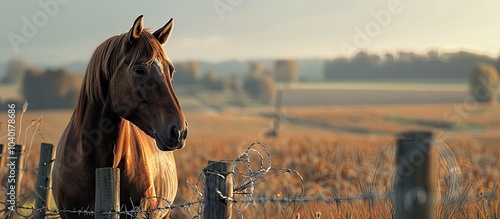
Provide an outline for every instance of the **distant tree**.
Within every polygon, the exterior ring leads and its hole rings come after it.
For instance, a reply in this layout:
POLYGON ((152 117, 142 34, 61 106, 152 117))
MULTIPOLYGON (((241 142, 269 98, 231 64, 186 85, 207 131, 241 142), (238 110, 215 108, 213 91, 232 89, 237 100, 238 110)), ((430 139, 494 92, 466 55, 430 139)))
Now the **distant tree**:
POLYGON ((217 74, 215 71, 216 70, 209 70, 204 76, 202 80, 204 87, 210 90, 219 91, 225 90, 226 86, 226 81, 224 80, 218 79, 217 74))
POLYGON ((339 58, 331 60, 326 60, 324 63, 324 72, 323 74, 325 79, 329 80, 333 80, 339 78, 347 78, 348 76, 348 68, 350 67, 349 60, 346 58, 339 58))
POLYGON ((268 76, 253 76, 251 75, 246 78, 245 78, 244 82, 243 87, 246 93, 252 98, 263 102, 267 104, 271 104, 273 102, 275 94, 276 88, 274 82, 272 78, 268 76))
POLYGON ((174 77, 174 84, 195 84, 200 82, 201 77, 200 72, 200 68, 198 62, 192 61, 187 61, 183 62, 175 63, 174 65, 176 69, 176 73, 174 77))
POLYGON ((297 65, 296 61, 292 60, 277 60, 275 63, 274 70, 275 76, 274 74, 275 81, 280 82, 289 83, 293 81, 297 81, 298 79, 298 72, 297 65))
POLYGON ((22 92, 25 98, 30 104, 30 108, 35 109, 70 108, 74 107, 77 103, 79 91, 79 87, 81 84, 81 77, 77 77, 65 69, 46 70, 45 72, 31 68, 27 70, 22 83, 22 92))
POLYGON ((432 51, 427 52, 427 56, 428 60, 432 60, 435 61, 440 59, 439 54, 439 52, 435 50, 430 50, 432 51))
POLYGON ((274 69, 264 69, 262 73, 263 76, 267 76, 273 78, 274 78, 276 73, 275 73, 274 69))
POLYGON ((482 63, 478 63, 472 70, 469 75, 469 91, 472 96, 479 102, 489 102, 493 103, 497 102, 498 96, 499 74, 497 70, 494 66, 488 64, 482 63))
POLYGON ((28 66, 23 60, 17 59, 11 59, 7 64, 5 71, 6 71, 4 75, 0 81, 0 84, 5 84, 21 82, 28 67, 28 66))
MULTIPOLYGON (((326 61, 324 71, 325 78, 330 80, 334 79, 345 78, 356 78, 358 79, 374 77, 379 77, 383 63, 381 58, 377 55, 368 54, 367 52, 361 51, 354 56, 350 59, 342 58, 335 59, 331 61, 326 61)), ((387 60, 393 59, 393 56, 385 55, 387 60)))
POLYGON ((361 64, 364 65, 375 66, 381 64, 381 59, 378 55, 374 54, 370 54, 364 51, 360 51, 351 59, 351 63, 361 64))
POLYGON ((422 59, 416 53, 410 52, 405 52, 402 51, 398 52, 398 61, 401 62, 405 62, 410 63, 414 62, 419 59, 422 59))
POLYGON ((259 99, 263 102, 268 104, 272 104, 274 100, 276 92, 276 87, 274 81, 271 77, 267 76, 263 76, 260 80, 260 92, 259 99))
POLYGON ((250 75, 245 78, 243 82, 243 88, 246 94, 250 97, 254 99, 256 99, 258 96, 260 91, 259 90, 259 80, 260 76, 254 76, 250 75))
POLYGON ((384 56, 384 59, 385 63, 393 63, 395 60, 394 55, 390 53, 386 53, 384 56))
POLYGON ((218 80, 217 73, 215 70, 210 70, 206 72, 203 78, 206 81, 214 81, 218 80))
POLYGON ((234 74, 230 76, 229 77, 227 80, 227 85, 229 88, 231 92, 235 97, 239 98, 243 96, 245 92, 244 92, 242 84, 240 79, 241 78, 234 74))
POLYGON ((252 62, 251 61, 249 68, 249 73, 250 75, 259 76, 263 74, 263 68, 262 64, 256 61, 252 62))

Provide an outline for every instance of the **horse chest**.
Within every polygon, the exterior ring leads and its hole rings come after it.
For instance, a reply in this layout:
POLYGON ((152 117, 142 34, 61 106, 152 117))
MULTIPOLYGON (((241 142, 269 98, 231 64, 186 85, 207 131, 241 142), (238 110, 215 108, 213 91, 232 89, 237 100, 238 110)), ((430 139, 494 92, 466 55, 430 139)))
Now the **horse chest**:
POLYGON ((164 206, 167 203, 161 204, 156 202, 152 197, 159 197, 172 202, 175 197, 177 189, 177 176, 174 157, 172 152, 162 152, 157 149, 154 140, 145 136, 141 136, 142 133, 132 127, 129 127, 134 135, 119 136, 115 149, 115 155, 114 166, 120 168, 121 172, 121 199, 126 203, 132 200, 135 206, 139 205, 142 199, 148 199, 150 203, 142 207, 147 208, 151 208, 151 204, 155 207, 159 204, 164 206))
POLYGON ((153 181, 148 169, 138 163, 132 164, 125 162, 117 167, 121 170, 120 178, 121 188, 121 196, 126 198, 131 199, 135 202, 140 200, 142 198, 152 196, 153 190, 154 188, 153 181))

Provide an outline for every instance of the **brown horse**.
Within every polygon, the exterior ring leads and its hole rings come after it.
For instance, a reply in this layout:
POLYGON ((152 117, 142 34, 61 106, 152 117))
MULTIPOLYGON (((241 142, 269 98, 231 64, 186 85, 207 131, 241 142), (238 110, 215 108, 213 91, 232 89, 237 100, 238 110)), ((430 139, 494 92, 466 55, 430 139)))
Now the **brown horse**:
MULTIPOLYGON (((152 34, 143 28, 142 14, 135 21, 129 32, 111 37, 98 46, 93 55, 87 68, 78 103, 70 121, 61 138, 57 150, 53 176, 53 191, 56 203, 62 218, 93 218, 93 216, 71 213, 70 210, 93 210, 95 195, 95 169, 103 167, 120 167, 120 194, 122 210, 140 207, 144 210, 158 209, 172 203, 177 193, 177 176, 175 162, 172 150, 184 148, 187 135, 187 123, 178 100, 173 90, 172 81, 174 68, 162 46, 168 39, 173 27, 173 19, 152 34)), ((169 211, 157 210, 149 217, 156 218, 168 217, 169 211)), ((143 214, 136 217, 145 217, 143 214)))

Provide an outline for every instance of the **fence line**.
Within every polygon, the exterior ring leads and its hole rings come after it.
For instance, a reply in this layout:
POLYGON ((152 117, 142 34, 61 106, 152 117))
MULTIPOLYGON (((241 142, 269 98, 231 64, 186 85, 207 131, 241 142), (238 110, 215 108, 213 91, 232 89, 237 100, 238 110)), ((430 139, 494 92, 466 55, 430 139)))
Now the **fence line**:
MULTIPOLYGON (((319 196, 297 197, 288 198, 268 197, 256 197, 249 199, 237 199, 222 195, 222 193, 216 192, 216 193, 220 199, 227 202, 247 204, 258 203, 296 203, 319 202, 329 202, 336 203, 349 202, 361 200, 393 200, 393 193, 391 192, 383 194, 371 192, 372 193, 363 193, 346 196, 325 196, 321 195, 319 196)), ((36 212, 46 211, 46 216, 59 214, 60 213, 71 213, 87 215, 108 214, 129 215, 134 215, 137 213, 141 213, 158 211, 182 209, 188 208, 200 204, 204 204, 204 198, 196 201, 173 205, 169 205, 164 207, 159 207, 146 211, 135 208, 131 210, 122 210, 114 212, 99 212, 86 209, 74 210, 67 210, 63 209, 59 210, 54 209, 50 209, 45 206, 40 208, 21 206, 16 206, 17 209, 28 210, 36 212)), ((461 203, 463 202, 468 203, 477 202, 483 200, 496 200, 499 198, 496 192, 485 192, 483 195, 466 197, 456 201, 461 203)), ((0 205, 5 205, 8 203, 0 201, 0 205)), ((151 197, 156 198, 161 199, 158 197, 151 197)))
MULTIPOLYGON (((219 197, 227 202, 238 203, 267 203, 271 202, 276 203, 312 202, 322 201, 323 202, 331 202, 340 203, 346 201, 348 202, 360 200, 393 200, 393 194, 392 192, 384 194, 375 193, 362 193, 349 196, 322 196, 300 197, 287 198, 267 197, 263 197, 247 199, 236 199, 226 196, 224 196, 219 193, 219 197)), ((488 192, 479 197, 466 197, 464 201, 468 203, 471 202, 475 202, 486 199, 487 200, 495 200, 498 198, 496 192, 488 192)))
MULTIPOLYGON (((224 179, 222 184, 230 183, 234 184, 233 189, 226 190, 220 183, 205 183, 203 193, 198 188, 198 183, 192 186, 200 196, 196 201, 173 204, 144 211, 137 206, 130 209, 117 208, 116 201, 112 209, 100 209, 96 206, 95 211, 88 209, 71 210, 67 209, 57 210, 48 208, 46 203, 35 207, 15 206, 16 213, 26 218, 45 214, 45 216, 56 216, 60 213, 73 213, 85 215, 93 215, 97 217, 100 215, 117 217, 123 215, 133 216, 139 214, 148 214, 157 211, 191 208, 196 205, 204 207, 203 213, 209 214, 207 208, 212 210, 211 204, 215 203, 209 200, 216 200, 224 209, 223 213, 227 216, 231 214, 232 208, 228 207, 232 203, 250 204, 255 203, 295 203, 318 202, 330 202, 334 203, 351 202, 359 200, 385 200, 398 203, 398 186, 386 193, 378 193, 371 190, 350 196, 339 196, 334 193, 332 196, 303 196, 303 179, 295 170, 284 168, 272 168, 271 155, 264 144, 257 142, 252 144, 234 160, 218 161, 210 161, 203 171, 205 179, 212 177, 219 180, 224 179), (295 197, 255 197, 255 186, 286 173, 298 176, 302 183, 302 189, 299 195, 295 197), (22 215, 21 210, 31 211, 31 215, 22 215), (220 169, 211 169, 222 163, 227 163, 220 169), (230 178, 236 175, 243 179, 239 182, 235 179, 230 178), (281 171, 273 175, 269 174, 272 169, 281 171), (234 195, 241 195, 247 198, 235 198, 234 195), (262 150, 256 149, 259 145, 262 150), (255 164, 260 164, 256 169, 255 164)), ((405 151, 399 149, 398 153, 407 154, 398 156, 399 161, 402 157, 411 160, 412 155, 414 159, 431 154, 430 142, 431 136, 425 135, 415 138, 407 133, 400 136, 407 140, 399 143, 410 149, 405 151)), ((451 196, 444 195, 443 205, 461 204, 486 200, 498 200, 498 191, 486 192, 479 196, 467 196, 468 186, 462 194, 451 196)), ((53 161, 51 152, 42 149, 40 156, 39 175, 44 167, 49 169, 53 161)), ((47 181, 47 185, 37 181, 37 194, 48 194, 48 182, 50 173, 43 177, 38 177, 38 181, 47 181)), ((426 182, 428 187, 436 178, 428 178, 426 182)), ((159 197, 149 197, 153 199, 160 199, 170 203, 170 201, 159 197)), ((417 194, 412 200, 417 201, 421 198, 417 194)), ((7 202, 0 201, 0 205, 8 206, 7 202)), ((419 174, 428 174, 424 171, 414 171, 419 174)), ((420 161, 416 163, 425 163, 425 159, 420 161)), ((453 173, 460 171, 453 168, 453 173)), ((421 166, 413 164, 416 169, 421 166)), ((398 165, 405 163, 398 161, 398 165)), ((46 196, 40 200, 47 200, 46 196)), ((110 180, 104 180, 108 184, 110 180)), ((203 218, 211 218, 209 215, 203 218)), ((115 177, 120 175, 115 173, 115 177)), ((239 207, 235 206, 238 211, 239 207)))

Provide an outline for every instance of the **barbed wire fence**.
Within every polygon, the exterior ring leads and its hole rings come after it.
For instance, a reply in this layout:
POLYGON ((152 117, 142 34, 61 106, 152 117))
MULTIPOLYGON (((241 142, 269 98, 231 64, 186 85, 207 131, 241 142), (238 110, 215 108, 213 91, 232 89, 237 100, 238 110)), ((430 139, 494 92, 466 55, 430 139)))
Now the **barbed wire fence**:
MULTIPOLYGON (((330 196, 325 195, 305 196, 304 180, 300 173, 290 168, 279 168, 273 167, 271 154, 266 146, 259 142, 254 142, 234 160, 220 160, 209 163, 200 173, 196 182, 188 184, 197 195, 196 200, 175 204, 170 201, 160 197, 153 197, 147 198, 160 200, 167 204, 153 209, 143 210, 139 205, 127 210, 123 204, 118 210, 97 212, 90 208, 82 209, 66 209, 58 210, 53 207, 48 209, 47 204, 41 207, 37 207, 29 202, 33 199, 42 198, 48 203, 47 197, 40 197, 40 191, 48 191, 52 189, 48 186, 36 188, 32 191, 28 191, 16 197, 16 206, 13 207, 14 211, 9 210, 10 203, 0 201, 0 206, 3 206, 2 212, 6 218, 58 218, 60 213, 69 213, 81 215, 101 215, 112 216, 126 215, 133 218, 139 216, 146 217, 160 211, 192 208, 196 208, 197 213, 191 217, 196 218, 207 218, 206 211, 207 197, 205 180, 207 176, 213 176, 223 179, 230 175, 231 191, 231 195, 224 194, 224 192, 214 188, 215 194, 211 194, 223 208, 237 212, 239 218, 243 218, 242 209, 255 204, 266 204, 273 203, 285 205, 313 202, 325 202, 338 204, 344 202, 385 200, 391 202, 397 202, 397 184, 398 174, 396 170, 393 176, 391 189, 384 193, 377 192, 374 184, 375 180, 369 185, 362 185, 361 193, 343 196, 333 192, 330 196), (300 185, 300 191, 290 194, 290 197, 264 197, 257 195, 256 186, 286 174, 296 177, 300 185), (229 168, 224 171, 214 171, 209 168, 216 163, 227 163, 229 168)), ((439 140, 433 142, 432 149, 438 152, 448 170, 445 180, 448 190, 442 193, 440 202, 446 206, 453 206, 459 208, 467 203, 483 200, 499 200, 498 191, 487 191, 475 196, 469 196, 470 183, 462 187, 460 166, 446 142, 439 140)), ((36 165, 24 166, 20 170, 27 179, 27 187, 33 187, 35 176, 41 165, 50 166, 55 160, 50 156, 49 162, 44 162, 40 157, 40 164, 36 165)), ((373 178, 377 176, 383 160, 396 153, 394 147, 390 147, 379 155, 376 160, 375 172, 373 178)), ((441 211, 453 211, 445 209, 441 211)), ((453 212, 447 212, 450 216, 453 212)), ((393 209, 393 213, 398 210, 393 209)), ((39 186, 40 182, 35 184, 39 186)))

